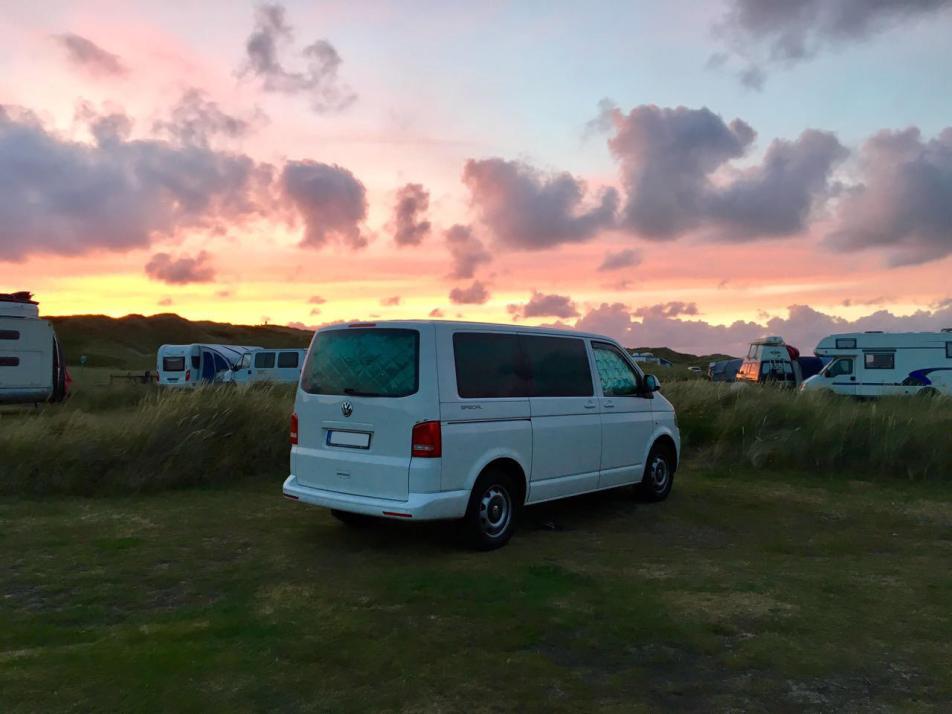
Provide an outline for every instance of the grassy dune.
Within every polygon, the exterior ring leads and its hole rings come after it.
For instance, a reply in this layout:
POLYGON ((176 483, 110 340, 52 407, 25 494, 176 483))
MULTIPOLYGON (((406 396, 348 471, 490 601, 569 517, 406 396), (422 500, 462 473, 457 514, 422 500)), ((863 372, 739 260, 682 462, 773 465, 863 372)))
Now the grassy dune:
MULTIPOLYGON (((231 482, 247 477, 276 479, 286 473, 288 417, 292 407, 293 389, 285 387, 239 390, 218 387, 189 391, 166 391, 140 385, 80 388, 67 405, 36 410, 20 410, 0 416, 0 494, 74 493, 83 495, 134 492, 231 482)), ((846 477, 948 480, 952 474, 952 400, 900 399, 861 402, 819 394, 800 394, 756 388, 739 389, 695 380, 667 383, 664 393, 677 407, 684 444, 684 457, 729 471, 802 470, 821 480, 846 477)))

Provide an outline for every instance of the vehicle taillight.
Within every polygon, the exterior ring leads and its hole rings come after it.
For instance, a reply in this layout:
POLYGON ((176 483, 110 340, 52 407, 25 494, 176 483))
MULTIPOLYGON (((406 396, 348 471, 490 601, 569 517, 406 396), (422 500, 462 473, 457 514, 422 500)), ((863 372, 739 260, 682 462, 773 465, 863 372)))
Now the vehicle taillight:
POLYGON ((186 382, 190 381, 190 370, 187 369, 185 375, 185 380, 186 382))
POLYGON ((290 420, 290 445, 298 445, 298 417, 296 413, 292 413, 290 420))
POLYGON ((442 446, 441 441, 441 426, 439 421, 425 421, 416 424, 412 429, 411 450, 411 456, 423 458, 434 458, 441 457, 442 446))

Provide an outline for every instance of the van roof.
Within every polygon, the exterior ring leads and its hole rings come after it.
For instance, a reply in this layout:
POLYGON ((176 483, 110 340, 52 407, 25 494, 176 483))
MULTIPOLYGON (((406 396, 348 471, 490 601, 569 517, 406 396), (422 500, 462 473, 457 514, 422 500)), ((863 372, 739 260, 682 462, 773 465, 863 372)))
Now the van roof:
POLYGON ((381 321, 377 320, 346 322, 322 327, 318 331, 338 329, 346 329, 352 327, 411 327, 427 325, 481 330, 489 330, 497 332, 523 332, 543 334, 593 338, 617 342, 617 340, 602 334, 580 331, 573 328, 566 328, 542 326, 532 326, 464 321, 442 320, 426 319, 428 320, 389 320, 381 321))

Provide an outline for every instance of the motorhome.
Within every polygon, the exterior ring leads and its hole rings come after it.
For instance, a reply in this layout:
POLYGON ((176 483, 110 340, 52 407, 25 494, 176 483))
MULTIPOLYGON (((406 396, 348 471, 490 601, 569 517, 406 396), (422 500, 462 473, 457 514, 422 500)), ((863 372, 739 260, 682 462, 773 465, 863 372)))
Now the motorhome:
POLYGON ((69 376, 61 345, 51 324, 47 321, 39 318, 38 304, 27 291, 0 295, 0 404, 54 402, 62 401, 69 394, 69 376))
POLYGON ((288 383, 295 383, 299 380, 301 369, 307 350, 295 348, 271 348, 253 351, 244 354, 234 368, 224 374, 222 381, 239 385, 263 382, 288 383))
POLYGON ((921 394, 925 395, 952 394, 952 328, 937 332, 901 333, 870 332, 835 334, 822 339, 815 350, 816 355, 832 359, 821 372, 803 383, 802 390, 827 390, 840 394, 862 397, 921 394))
POLYGON ((750 344, 748 352, 736 374, 735 381, 741 383, 759 383, 794 389, 802 383, 802 374, 799 362, 799 352, 796 348, 786 344, 781 336, 770 336, 755 340, 750 344))
POLYGON ((234 368, 245 354, 262 348, 255 346, 243 346, 219 344, 195 344, 179 345, 167 344, 159 347, 157 357, 158 383, 163 386, 188 388, 221 381, 223 375, 234 368))
POLYGON ((645 500, 660 501, 669 494, 678 463, 680 440, 674 409, 661 394, 658 379, 644 373, 619 344, 606 336, 557 329, 440 321, 391 321, 331 326, 316 332, 303 367, 291 420, 290 474, 282 487, 286 498, 329 508, 342 521, 352 523, 368 516, 401 520, 462 519, 474 547, 493 549, 507 543, 521 506, 606 489, 633 485, 645 500))

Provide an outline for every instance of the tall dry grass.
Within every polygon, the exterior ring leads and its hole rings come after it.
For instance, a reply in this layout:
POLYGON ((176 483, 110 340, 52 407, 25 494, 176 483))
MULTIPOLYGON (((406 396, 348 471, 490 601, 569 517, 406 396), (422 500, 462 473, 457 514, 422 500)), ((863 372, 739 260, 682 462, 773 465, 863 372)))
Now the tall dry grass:
MULTIPOLYGON (((218 386, 191 391, 165 390, 132 385, 107 387, 78 396, 65 405, 0 415, 0 494, 16 495, 129 493, 201 485, 225 484, 250 476, 280 483, 288 469, 288 418, 293 402, 293 388, 276 386, 246 390, 218 386)), ((692 380, 665 384, 664 393, 676 406, 682 434, 684 458, 732 472, 799 470, 827 479, 846 477, 950 480, 952 476, 952 399, 904 398, 865 402, 816 393, 803 394, 753 387, 737 390, 728 385, 692 380)))

